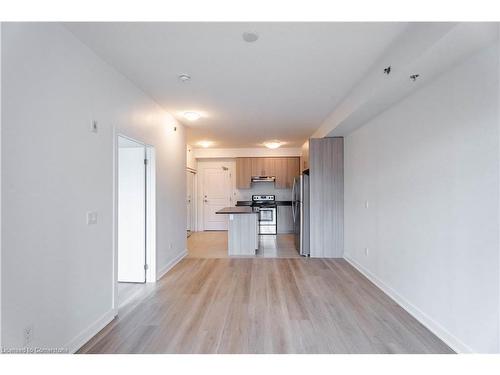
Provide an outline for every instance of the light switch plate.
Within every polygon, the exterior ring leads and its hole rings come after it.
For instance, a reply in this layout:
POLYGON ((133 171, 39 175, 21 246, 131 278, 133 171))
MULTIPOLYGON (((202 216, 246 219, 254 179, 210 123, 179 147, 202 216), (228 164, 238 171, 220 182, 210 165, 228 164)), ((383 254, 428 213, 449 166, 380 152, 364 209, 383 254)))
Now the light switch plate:
POLYGON ((87 211, 87 225, 95 225, 97 224, 97 220, 98 216, 97 212, 93 211, 89 211, 88 213, 87 211))

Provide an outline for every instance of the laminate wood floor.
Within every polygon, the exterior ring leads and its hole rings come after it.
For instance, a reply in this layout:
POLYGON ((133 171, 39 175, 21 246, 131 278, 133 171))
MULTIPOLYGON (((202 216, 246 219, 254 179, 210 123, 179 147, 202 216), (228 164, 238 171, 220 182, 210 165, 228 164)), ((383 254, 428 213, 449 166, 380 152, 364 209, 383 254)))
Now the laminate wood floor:
MULTIPOLYGON (((195 232, 187 239, 188 257, 195 258, 229 258, 228 253, 227 231, 208 231, 204 232, 195 232)), ((300 255, 295 248, 294 239, 294 234, 279 234, 275 235, 263 235, 259 236, 259 248, 254 257, 277 258, 300 258, 300 255)), ((253 256, 244 256, 247 258, 253 256)))
POLYGON ((261 258, 239 259, 206 259, 186 258, 165 275, 152 289, 119 311, 119 316, 83 347, 79 353, 452 353, 447 346, 364 277, 343 259, 267 259, 261 258))
POLYGON ((149 287, 149 285, 145 283, 132 283, 118 282, 118 307, 122 307, 149 287))

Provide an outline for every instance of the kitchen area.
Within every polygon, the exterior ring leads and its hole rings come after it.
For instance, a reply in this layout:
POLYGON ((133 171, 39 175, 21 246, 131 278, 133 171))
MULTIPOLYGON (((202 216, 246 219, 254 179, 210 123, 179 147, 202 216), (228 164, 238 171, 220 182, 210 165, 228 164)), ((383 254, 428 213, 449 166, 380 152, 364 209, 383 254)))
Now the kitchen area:
POLYGON ((191 169, 196 171, 196 192, 190 193, 197 198, 196 213, 196 229, 188 241, 188 256, 197 257, 315 257, 339 257, 343 249, 343 137, 309 139, 302 148, 287 151, 294 156, 247 156, 225 157, 227 153, 207 153, 209 158, 190 156, 197 161, 191 169), (211 157, 220 155, 224 157, 211 157))

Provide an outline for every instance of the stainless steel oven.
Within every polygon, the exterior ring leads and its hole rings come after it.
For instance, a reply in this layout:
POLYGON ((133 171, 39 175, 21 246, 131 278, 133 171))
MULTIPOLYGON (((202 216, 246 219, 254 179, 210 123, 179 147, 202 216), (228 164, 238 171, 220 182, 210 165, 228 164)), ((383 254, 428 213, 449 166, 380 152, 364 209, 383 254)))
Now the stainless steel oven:
POLYGON ((276 220, 276 207, 259 207, 259 234, 276 234, 277 221, 276 220))
POLYGON ((258 211, 259 225, 259 234, 277 234, 277 212, 274 195, 252 195, 252 207, 258 211))

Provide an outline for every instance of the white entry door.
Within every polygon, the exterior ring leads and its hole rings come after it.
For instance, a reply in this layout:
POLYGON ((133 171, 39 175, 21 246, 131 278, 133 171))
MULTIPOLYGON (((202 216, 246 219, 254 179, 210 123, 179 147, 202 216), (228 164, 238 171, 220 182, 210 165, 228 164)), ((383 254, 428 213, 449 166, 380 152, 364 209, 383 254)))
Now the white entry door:
POLYGON ((219 215, 215 213, 222 208, 230 206, 231 186, 230 174, 228 168, 222 167, 206 167, 203 171, 203 190, 202 194, 203 204, 204 230, 227 230, 227 215, 219 215))
POLYGON ((119 136, 118 163, 118 282, 145 282, 146 228, 146 187, 145 150, 144 145, 119 136))

